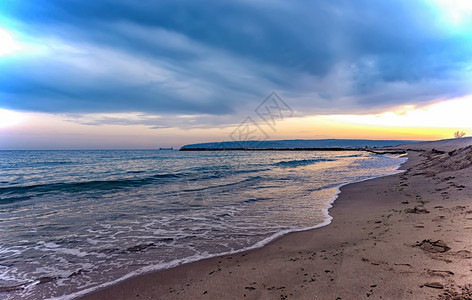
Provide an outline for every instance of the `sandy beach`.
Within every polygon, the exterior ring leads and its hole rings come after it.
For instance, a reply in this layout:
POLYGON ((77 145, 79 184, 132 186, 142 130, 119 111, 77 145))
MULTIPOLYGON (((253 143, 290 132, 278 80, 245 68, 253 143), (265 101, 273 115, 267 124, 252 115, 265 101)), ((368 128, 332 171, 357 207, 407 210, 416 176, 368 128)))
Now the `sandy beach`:
POLYGON ((472 173, 472 151, 470 138, 444 142, 422 143, 407 146, 409 161, 402 166, 403 173, 344 186, 339 197, 329 212, 333 219, 328 226, 313 230, 288 234, 259 249, 227 256, 216 257, 133 278, 87 295, 80 299, 472 299, 472 208, 472 188, 470 184, 472 173))
POLYGON ((472 300, 472 4, 472 0, 258 1, 127 1, 0 0, 0 300, 216 299, 319 299, 323 300, 402 299, 472 300))

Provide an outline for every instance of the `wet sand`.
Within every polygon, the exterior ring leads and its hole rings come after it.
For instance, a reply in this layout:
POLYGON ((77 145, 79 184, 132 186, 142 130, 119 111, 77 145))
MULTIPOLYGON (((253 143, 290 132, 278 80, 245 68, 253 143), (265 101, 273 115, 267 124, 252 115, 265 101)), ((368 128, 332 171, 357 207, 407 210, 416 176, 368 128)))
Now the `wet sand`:
MULTIPOLYGON (((409 161, 402 166, 404 173, 345 186, 329 213, 333 218, 332 223, 322 228, 286 235, 259 249, 231 255, 212 258, 136 277, 87 295, 81 299, 472 299, 472 262, 472 147, 450 153, 455 148, 452 142, 434 149, 435 143, 408 151, 409 161)), ((460 146, 467 146, 462 139, 460 146)))

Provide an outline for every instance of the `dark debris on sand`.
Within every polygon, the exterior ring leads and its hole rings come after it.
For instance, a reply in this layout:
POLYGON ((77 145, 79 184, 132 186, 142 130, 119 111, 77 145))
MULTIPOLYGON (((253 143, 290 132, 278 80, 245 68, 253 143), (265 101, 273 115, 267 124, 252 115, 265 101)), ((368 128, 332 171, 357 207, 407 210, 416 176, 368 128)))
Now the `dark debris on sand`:
POLYGON ((429 211, 423 207, 419 207, 415 206, 412 210, 412 208, 409 208, 405 209, 405 212, 408 213, 423 214, 427 214, 431 212, 429 211))
POLYGON ((417 242, 416 246, 427 252, 434 253, 443 253, 451 249, 451 248, 446 245, 442 240, 432 241, 428 239, 429 240, 424 240, 421 242, 417 242))

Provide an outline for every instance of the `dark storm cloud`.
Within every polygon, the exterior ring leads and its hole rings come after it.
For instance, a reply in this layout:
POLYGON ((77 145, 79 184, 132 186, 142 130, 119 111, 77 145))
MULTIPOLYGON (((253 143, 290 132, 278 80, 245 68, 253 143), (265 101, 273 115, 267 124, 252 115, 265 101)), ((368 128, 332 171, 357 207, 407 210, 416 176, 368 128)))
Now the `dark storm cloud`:
POLYGON ((299 114, 355 112, 382 109, 402 104, 422 104, 434 99, 460 96, 470 92, 471 37, 468 32, 448 28, 438 10, 425 1, 204 1, 133 1, 129 0, 77 1, 7 1, 3 5, 3 15, 21 31, 37 43, 46 45, 41 54, 14 59, 0 58, 0 103, 3 107, 35 111, 75 113, 104 112, 145 112, 153 114, 239 115, 255 107, 272 90, 278 90, 299 114))

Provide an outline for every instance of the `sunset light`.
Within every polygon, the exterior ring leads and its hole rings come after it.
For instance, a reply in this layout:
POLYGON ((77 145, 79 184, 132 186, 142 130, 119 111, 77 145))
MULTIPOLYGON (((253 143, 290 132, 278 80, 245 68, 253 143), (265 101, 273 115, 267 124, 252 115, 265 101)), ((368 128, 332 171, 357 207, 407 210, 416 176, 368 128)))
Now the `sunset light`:
POLYGON ((74 0, 0 0, 0 299, 177 299, 472 299, 472 0, 257 0, 253 1, 189 0, 74 0))
POLYGON ((401 128, 403 127, 418 128, 418 129, 431 127, 444 128, 472 129, 472 123, 470 114, 472 111, 472 97, 464 98, 440 102, 423 107, 407 106, 401 107, 395 110, 377 114, 359 115, 338 115, 328 116, 329 119, 352 124, 359 124, 377 127, 384 127, 401 128))
POLYGON ((23 114, 16 112, 8 110, 2 109, 0 109, 0 129, 8 127, 11 127, 20 123, 24 121, 26 118, 23 114))

